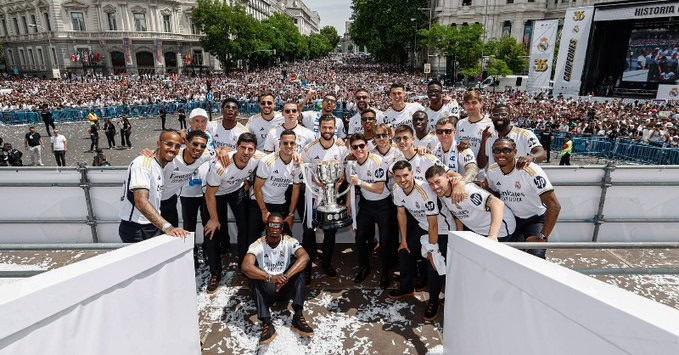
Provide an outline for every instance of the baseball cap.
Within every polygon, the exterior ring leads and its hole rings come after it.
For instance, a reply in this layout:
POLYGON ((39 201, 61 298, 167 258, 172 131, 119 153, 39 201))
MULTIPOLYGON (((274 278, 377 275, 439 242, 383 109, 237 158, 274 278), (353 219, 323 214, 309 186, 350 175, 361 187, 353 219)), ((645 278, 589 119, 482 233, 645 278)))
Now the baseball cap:
POLYGON ((194 118, 199 116, 207 118, 208 116, 207 111, 201 108, 195 108, 190 112, 189 117, 190 120, 194 118))

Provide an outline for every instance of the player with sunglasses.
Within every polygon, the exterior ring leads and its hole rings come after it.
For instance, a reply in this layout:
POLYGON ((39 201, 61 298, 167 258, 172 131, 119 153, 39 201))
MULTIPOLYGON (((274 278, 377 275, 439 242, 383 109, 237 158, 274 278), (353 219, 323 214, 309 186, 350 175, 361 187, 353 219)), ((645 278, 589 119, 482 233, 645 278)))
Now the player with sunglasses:
POLYGON ((264 149, 264 144, 270 130, 283 124, 284 118, 280 113, 275 111, 276 102, 273 93, 268 92, 259 96, 259 102, 260 112, 251 116, 248 120, 246 127, 249 131, 257 136, 257 149, 260 151, 264 149))
POLYGON ((356 232, 355 236, 359 269, 354 279, 354 283, 362 283, 370 273, 370 258, 375 232, 375 223, 379 228, 379 242, 378 246, 382 262, 381 287, 386 289, 391 284, 390 271, 396 255, 396 242, 394 238, 393 220, 391 217, 395 215, 395 209, 390 197, 390 191, 385 187, 388 167, 379 155, 370 152, 367 140, 363 134, 358 133, 350 136, 349 143, 353 157, 357 160, 353 166, 347 166, 345 179, 356 187, 356 194, 347 199, 348 209, 356 208, 356 232))
MULTIPOLYGON (((314 132, 316 138, 320 138, 321 134, 320 129, 320 121, 322 116, 332 116, 335 120, 335 136, 339 138, 345 138, 346 134, 343 120, 335 116, 334 113, 337 103, 337 96, 331 93, 327 93, 323 97, 321 104, 322 108, 320 112, 311 110, 301 112, 302 120, 301 119, 302 125, 314 132)), ((303 110, 305 104, 309 102, 316 92, 311 89, 305 100, 298 104, 298 110, 303 110)))
POLYGON ((453 116, 441 118, 436 124, 435 133, 437 138, 437 142, 432 150, 433 154, 452 171, 462 174, 462 179, 466 182, 470 182, 474 180, 478 173, 478 167, 472 150, 467 147, 461 147, 456 140, 455 122, 457 122, 453 116))
POLYGON ((227 147, 232 150, 234 150, 239 136, 243 133, 248 132, 247 128, 237 121, 240 111, 240 106, 237 100, 234 98, 229 97, 224 100, 221 105, 222 113, 222 122, 212 121, 208 123, 206 132, 209 132, 213 139, 216 148, 227 147))
MULTIPOLYGON (((559 215, 561 208, 553 187, 546 174, 537 164, 531 162, 522 168, 518 168, 517 151, 517 145, 511 138, 503 137, 496 140, 492 147, 492 153, 496 162, 487 169, 486 183, 489 189, 496 193, 500 198, 511 210, 516 217, 516 230, 513 237, 513 241, 524 242, 547 242, 553 230, 559 215)), ((546 249, 535 249, 527 251, 545 260, 546 254, 546 249)))
POLYGON ((349 119, 348 128, 348 133, 349 135, 357 133, 366 133, 364 127, 362 118, 365 111, 372 110, 376 121, 376 124, 383 123, 384 119, 384 113, 376 108, 370 106, 371 98, 369 93, 365 88, 360 88, 354 91, 354 97, 356 110, 357 112, 349 119))
POLYGON ((263 146, 263 151, 269 153, 279 150, 280 134, 285 130, 291 130, 295 132, 296 136, 296 149, 299 154, 308 145, 316 139, 315 133, 298 123, 299 112, 297 104, 293 102, 286 102, 283 106, 283 114, 284 122, 280 125, 270 129, 265 139, 263 146))

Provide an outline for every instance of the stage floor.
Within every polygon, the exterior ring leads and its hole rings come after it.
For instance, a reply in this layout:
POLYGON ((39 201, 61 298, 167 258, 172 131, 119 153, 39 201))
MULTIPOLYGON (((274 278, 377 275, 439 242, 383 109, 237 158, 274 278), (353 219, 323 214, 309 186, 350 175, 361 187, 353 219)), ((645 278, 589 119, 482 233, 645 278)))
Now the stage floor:
MULTIPOLYGON (((212 295, 206 294, 205 289, 209 273, 204 265, 198 270, 196 278, 200 319, 200 331, 204 354, 233 354, 256 353, 264 354, 343 353, 390 353, 419 354, 441 350, 442 308, 437 319, 432 322, 423 320, 426 293, 419 291, 413 299, 395 302, 386 300, 385 293, 378 287, 378 275, 374 273, 363 285, 355 285, 352 280, 355 267, 355 255, 350 244, 342 244, 337 247, 335 258, 340 276, 334 279, 325 278, 317 270, 305 306, 305 314, 308 321, 315 329, 315 335, 310 339, 302 339, 290 330, 291 313, 284 304, 273 309, 273 319, 279 335, 269 346, 261 348, 257 346, 260 327, 256 319, 254 304, 251 300, 246 280, 237 273, 234 263, 227 267, 219 289, 212 295)), ((568 267, 578 269, 600 269, 628 267, 679 267, 679 250, 553 250, 548 253, 549 260, 568 267)), ((597 275, 596 278, 675 308, 679 309, 679 275, 597 275)), ((98 253, 89 251, 62 251, 48 252, 23 251, 0 253, 0 270, 49 270, 87 258, 98 253)), ((4 279, 4 282, 16 282, 16 279, 4 279)))

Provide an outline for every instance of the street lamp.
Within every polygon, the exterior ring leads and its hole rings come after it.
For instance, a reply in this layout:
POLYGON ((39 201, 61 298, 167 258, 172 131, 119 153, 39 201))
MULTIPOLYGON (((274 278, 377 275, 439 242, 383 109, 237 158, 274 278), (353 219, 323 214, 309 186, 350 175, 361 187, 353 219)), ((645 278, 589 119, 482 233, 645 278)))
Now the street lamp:
POLYGON ((47 57, 49 58, 50 66, 51 69, 54 69, 54 62, 55 56, 52 56, 52 50, 51 33, 44 28, 43 26, 36 24, 28 24, 29 27, 36 28, 36 29, 45 31, 47 33, 49 50, 48 51, 47 57))
POLYGON ((415 73, 415 69, 416 51, 417 29, 417 27, 416 18, 412 18, 410 19, 413 25, 414 29, 413 53, 412 60, 412 72, 415 73))

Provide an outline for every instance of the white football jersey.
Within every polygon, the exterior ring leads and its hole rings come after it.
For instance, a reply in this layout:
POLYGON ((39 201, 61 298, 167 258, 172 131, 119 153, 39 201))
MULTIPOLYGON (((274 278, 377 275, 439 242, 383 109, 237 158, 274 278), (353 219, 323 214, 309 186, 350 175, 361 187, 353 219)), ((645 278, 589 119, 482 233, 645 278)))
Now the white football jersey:
POLYGON ((438 234, 441 235, 447 234, 449 230, 454 230, 455 226, 454 221, 447 210, 443 210, 439 209, 437 195, 431 189, 427 183, 415 178, 413 190, 407 195, 399 185, 394 185, 393 196, 394 204, 398 207, 404 207, 416 220, 421 229, 428 231, 429 225, 427 218, 429 216, 437 216, 438 224, 438 234))
POLYGON ((123 186, 123 191, 120 200, 120 216, 121 220, 129 221, 141 224, 150 224, 149 220, 135 207, 133 191, 137 189, 144 189, 149 191, 149 200, 152 206, 158 211, 160 210, 161 197, 164 185, 163 169, 155 158, 139 156, 132 161, 127 170, 126 179, 123 186))
MULTIPOLYGON (((240 168, 236 165, 235 160, 225 169, 219 161, 215 161, 211 163, 209 171, 207 175, 207 185, 214 187, 219 187, 215 195, 223 195, 228 194, 243 188, 245 181, 248 180, 258 166, 259 160, 253 156, 243 168, 240 168)), ((230 152, 229 155, 232 160, 236 152, 230 152)))
MULTIPOLYGON (((296 135, 296 148, 298 153, 302 152, 304 148, 316 139, 315 134, 307 128, 299 124, 298 124, 292 129, 296 135)), ((280 148, 280 135, 286 129, 281 125, 270 130, 263 147, 264 152, 277 152, 280 148)))
MULTIPOLYGON (((266 203, 278 204, 282 204, 286 203, 285 194, 288 188, 292 183, 301 183, 301 173, 299 169, 292 160, 288 164, 284 163, 277 152, 266 155, 261 159, 257 167, 256 176, 266 180, 262 188, 263 197, 266 203)), ((250 198, 255 199, 254 195, 250 198)))
POLYGON ((173 160, 164 167, 164 178, 165 184, 161 199, 164 201, 179 193, 182 187, 187 184, 193 175, 203 163, 210 161, 213 157, 207 149, 204 151, 203 155, 191 164, 187 164, 184 159, 184 154, 185 148, 181 148, 173 160))
POLYGON ((438 142, 436 135, 432 133, 429 133, 426 135, 421 139, 418 138, 416 134, 414 137, 415 143, 416 148, 425 148, 429 150, 429 151, 433 151, 433 150, 435 146, 438 142))
POLYGON ((468 118, 458 121, 456 128, 456 137, 458 141, 468 141, 473 152, 474 156, 478 156, 481 142, 482 133, 488 126, 491 133, 495 132, 492 121, 486 114, 480 121, 473 123, 470 122, 468 118))
MULTIPOLYGON (((388 166, 385 165, 381 157, 373 153, 370 152, 366 160, 363 164, 359 164, 358 161, 354 161, 355 164, 346 164, 345 171, 347 181, 351 181, 351 175, 354 174, 361 180, 368 183, 382 182, 386 182, 388 166)), ((360 189, 360 195, 367 200, 374 201, 383 200, 389 196, 389 190, 385 187, 381 194, 377 194, 358 187, 356 187, 357 193, 358 195, 360 189)))
POLYGON ((232 149, 236 149, 236 143, 239 137, 243 133, 248 132, 248 129, 240 123, 237 123, 232 129, 228 130, 224 129, 222 125, 221 121, 212 121, 208 123, 207 130, 212 136, 215 148, 228 147, 232 149))
POLYGON ((266 242, 265 237, 261 237, 249 246, 247 253, 255 256, 258 267, 270 275, 274 276, 281 275, 291 266, 291 260, 297 251, 302 247, 296 239, 286 235, 284 235, 279 243, 275 248, 271 248, 266 242))
POLYGON ((439 160, 449 168, 447 169, 463 174, 466 166, 471 163, 477 163, 474 155, 471 149, 468 148, 460 152, 457 148, 457 142, 453 141, 450 149, 446 152, 444 151, 441 143, 438 140, 432 152, 439 160))
POLYGON ((516 216, 523 219, 544 214, 547 211, 540 198, 542 194, 554 190, 552 185, 543 169, 535 163, 531 163, 523 169, 518 169, 514 168, 509 174, 504 174, 496 163, 488 167, 486 180, 490 189, 499 193, 501 199, 512 211, 516 216))
MULTIPOLYGON (((403 153, 398 149, 396 147, 390 146, 390 149, 383 155, 376 147, 370 151, 381 157, 385 166, 390 167, 396 162, 400 160, 405 160, 403 153)), ((390 169, 387 169, 388 177, 387 184, 387 188, 391 191, 393 191, 394 180, 390 177, 393 175, 390 169)))
MULTIPOLYGON (((320 119, 323 113, 319 111, 303 111, 302 114, 302 124, 309 129, 315 134, 316 138, 320 138, 320 119)), ((342 119, 335 117, 335 125, 336 131, 335 136, 341 138, 345 138, 346 136, 344 127, 344 123, 342 119)))
MULTIPOLYGON (((348 133, 349 135, 357 133, 365 133, 362 125, 361 114, 362 113, 358 112, 352 116, 349 120, 348 133)), ((371 109, 375 111, 377 115, 376 116, 376 124, 384 123, 384 114, 381 110, 371 107, 371 109)))
POLYGON ((343 161, 348 154, 347 148, 336 140, 334 140, 333 145, 326 149, 322 145, 320 140, 315 140, 305 148, 301 155, 304 162, 312 165, 314 169, 321 161, 343 161))
POLYGON ((208 171, 210 167, 210 161, 202 163, 198 169, 194 171, 189 180, 181 189, 180 194, 181 197, 202 197, 204 194, 204 188, 206 184, 206 179, 208 171))
POLYGON ((270 130, 274 128, 282 125, 285 119, 279 112, 274 112, 274 116, 271 120, 267 120, 262 117, 260 112, 257 114, 250 117, 246 126, 247 129, 252 133, 256 135, 257 139, 257 150, 264 150, 264 144, 270 130))
POLYGON ((407 125, 413 128, 412 120, 412 116, 415 112, 420 111, 425 111, 425 108, 421 104, 417 103, 406 103, 404 108, 400 111, 396 111, 390 106, 384 113, 384 123, 388 124, 395 128, 401 125, 407 125))
MULTIPOLYGON (((454 217, 460 220, 467 228, 476 233, 484 236, 488 236, 490 230, 491 220, 491 214, 490 210, 487 206, 488 198, 491 196, 490 193, 482 189, 472 182, 465 185, 468 195, 463 201, 458 204, 454 203, 451 198, 446 197, 440 198, 454 217)), ((503 218, 503 222, 497 237, 502 238, 513 233, 516 227, 516 221, 514 216, 511 211, 505 206, 503 218)))
MULTIPOLYGON (((416 153, 411 159, 403 158, 411 164, 413 171, 412 171, 415 178, 426 182, 425 174, 427 170, 432 166, 437 165, 441 166, 447 169, 447 167, 438 160, 434 155, 430 154, 426 154, 422 155, 416 153)), ((389 166, 389 170, 393 175, 393 164, 389 166)))
POLYGON ((429 107, 426 108, 425 112, 427 112, 429 129, 432 131, 434 130, 439 119, 448 117, 453 116, 459 118, 460 109, 457 100, 453 100, 447 104, 444 104, 437 112, 429 107))
MULTIPOLYGON (((542 146, 539 140, 533 131, 513 126, 507 135, 507 137, 512 139, 516 144, 517 153, 516 154, 517 157, 526 156, 530 155, 533 148, 540 146, 542 146)), ((488 157, 487 167, 495 163, 493 154, 492 153, 492 147, 494 143, 498 138, 497 132, 495 132, 486 142, 485 152, 488 157)))

